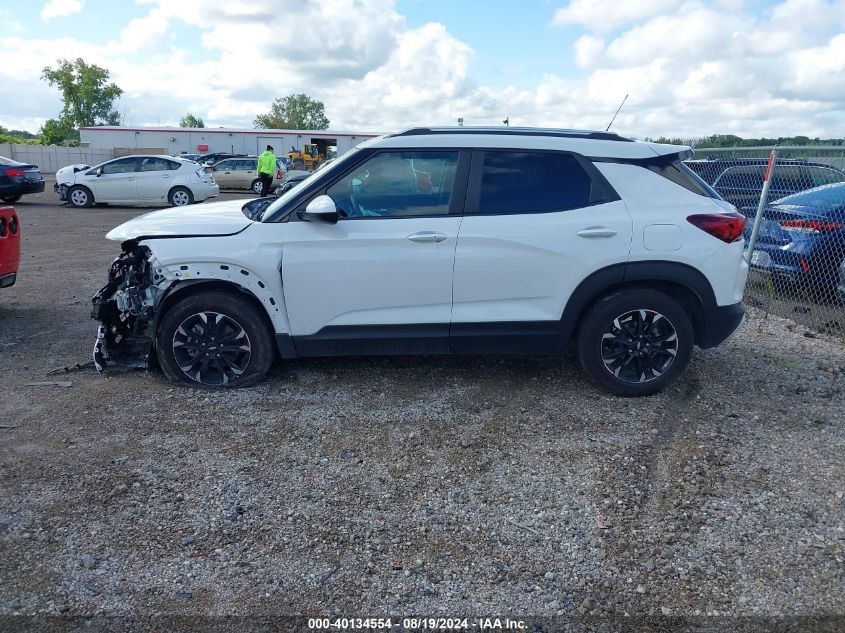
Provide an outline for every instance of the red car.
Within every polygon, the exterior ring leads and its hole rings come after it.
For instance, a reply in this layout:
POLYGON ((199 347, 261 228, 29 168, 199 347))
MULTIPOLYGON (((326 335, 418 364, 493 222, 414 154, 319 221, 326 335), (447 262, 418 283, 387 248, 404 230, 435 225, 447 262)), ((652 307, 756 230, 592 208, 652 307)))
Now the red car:
POLYGON ((5 288, 14 285, 20 260, 20 224, 13 207, 0 207, 0 288, 5 288))

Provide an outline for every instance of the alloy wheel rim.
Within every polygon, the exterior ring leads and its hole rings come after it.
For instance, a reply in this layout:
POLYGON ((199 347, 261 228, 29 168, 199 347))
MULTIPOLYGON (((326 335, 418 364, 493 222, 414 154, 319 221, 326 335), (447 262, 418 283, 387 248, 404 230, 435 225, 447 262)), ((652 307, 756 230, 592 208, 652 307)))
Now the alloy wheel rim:
POLYGON ((249 365, 252 353, 250 340, 244 328, 235 320, 227 315, 210 311, 204 311, 189 316, 182 321, 174 334, 172 344, 173 355, 182 372, 190 379, 205 385, 225 385, 235 380, 245 372, 249 365))
POLYGON ((261 193, 262 189, 262 184, 259 180, 259 182, 256 182, 253 186, 253 191, 256 193, 261 193))
POLYGON ((80 205, 84 205, 87 201, 87 195, 84 191, 76 190, 71 193, 71 198, 74 203, 80 205))
POLYGON ((178 191, 173 193, 173 199, 174 203, 178 206, 184 206, 188 204, 188 195, 183 191, 178 191))
POLYGON ((676 329, 672 323, 665 315, 653 310, 639 309, 624 313, 613 320, 604 331, 601 341, 601 356, 605 369, 621 381, 633 383, 644 383, 657 379, 665 373, 675 360, 679 347, 679 341, 676 329))

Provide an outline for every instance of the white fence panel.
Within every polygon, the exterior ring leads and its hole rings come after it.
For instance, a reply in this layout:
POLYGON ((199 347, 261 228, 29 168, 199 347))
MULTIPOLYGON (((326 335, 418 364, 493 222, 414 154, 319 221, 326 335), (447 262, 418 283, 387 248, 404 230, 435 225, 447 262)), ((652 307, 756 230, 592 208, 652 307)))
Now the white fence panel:
POLYGON ((38 166, 43 174, 54 174, 58 169, 71 164, 84 163, 92 166, 114 158, 115 154, 113 149, 90 148, 18 144, 0 144, 0 156, 4 156, 20 162, 30 163, 38 166))

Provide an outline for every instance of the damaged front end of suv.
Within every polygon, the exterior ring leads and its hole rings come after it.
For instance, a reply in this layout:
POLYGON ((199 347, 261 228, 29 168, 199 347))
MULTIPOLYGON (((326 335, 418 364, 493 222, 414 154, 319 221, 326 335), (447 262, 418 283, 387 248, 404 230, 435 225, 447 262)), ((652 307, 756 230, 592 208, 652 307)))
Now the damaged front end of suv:
POLYGON ((93 353, 95 367, 101 373, 109 361, 128 367, 145 368, 149 366, 152 353, 156 310, 162 299, 170 282, 165 283, 163 278, 155 273, 155 267, 151 262, 151 254, 148 248, 133 240, 122 243, 122 252, 111 264, 108 271, 108 282, 92 299, 92 317, 100 322, 93 353))

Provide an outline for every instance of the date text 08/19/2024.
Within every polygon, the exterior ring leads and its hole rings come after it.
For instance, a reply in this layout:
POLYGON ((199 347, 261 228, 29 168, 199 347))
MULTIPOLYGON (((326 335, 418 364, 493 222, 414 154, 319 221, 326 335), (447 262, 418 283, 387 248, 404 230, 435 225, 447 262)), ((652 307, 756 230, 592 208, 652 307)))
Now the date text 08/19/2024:
POLYGON ((524 621, 507 618, 439 618, 412 617, 399 620, 389 618, 308 618, 308 629, 313 630, 388 630, 395 628, 409 631, 424 630, 433 631, 466 630, 471 629, 484 631, 491 630, 507 630, 522 631, 528 629, 524 621))

